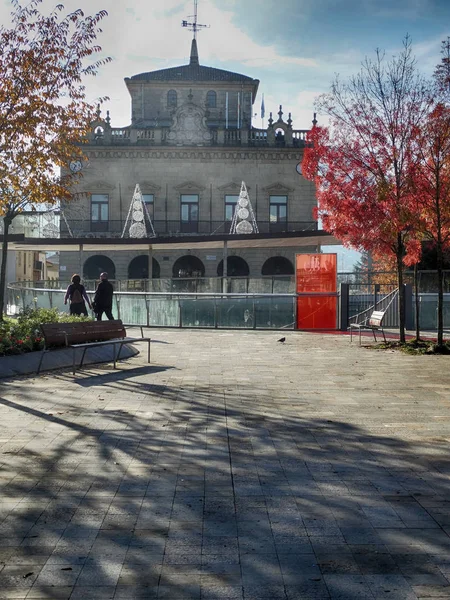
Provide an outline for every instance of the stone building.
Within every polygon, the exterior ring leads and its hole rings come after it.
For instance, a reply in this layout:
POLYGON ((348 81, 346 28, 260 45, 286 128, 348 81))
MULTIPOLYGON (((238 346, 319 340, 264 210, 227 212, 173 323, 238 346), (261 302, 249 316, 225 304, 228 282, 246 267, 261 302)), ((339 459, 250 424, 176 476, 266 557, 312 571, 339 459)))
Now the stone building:
MULTIPOLYGON (((277 115, 270 114, 266 130, 252 126, 259 81, 245 75, 200 65, 195 38, 193 39, 189 64, 140 74, 124 79, 131 97, 131 124, 123 128, 112 128, 109 113, 103 118, 99 109, 89 142, 84 148, 86 160, 71 162, 70 169, 82 171, 82 177, 76 189, 81 198, 62 207, 61 236, 82 239, 130 236, 128 217, 135 185, 140 185, 146 209, 144 219, 148 236, 156 235, 156 239, 174 238, 187 240, 229 233, 242 181, 246 183, 258 230, 268 238, 266 248, 231 250, 228 255, 227 275, 258 277, 277 274, 293 274, 294 255, 300 251, 317 251, 317 246, 297 248, 270 246, 270 236, 278 237, 286 232, 313 232, 318 228, 312 214, 316 203, 313 185, 302 177, 300 167, 307 131, 293 128, 291 115, 285 118, 281 105, 277 115)), ((83 252, 81 263, 79 252, 64 252, 61 258, 60 277, 65 280, 70 273, 82 270, 84 278, 93 279, 106 270, 114 279, 166 278, 184 276, 214 277, 223 274, 223 255, 206 249, 184 250, 167 248, 150 254, 129 250, 125 246, 115 253, 83 252)))

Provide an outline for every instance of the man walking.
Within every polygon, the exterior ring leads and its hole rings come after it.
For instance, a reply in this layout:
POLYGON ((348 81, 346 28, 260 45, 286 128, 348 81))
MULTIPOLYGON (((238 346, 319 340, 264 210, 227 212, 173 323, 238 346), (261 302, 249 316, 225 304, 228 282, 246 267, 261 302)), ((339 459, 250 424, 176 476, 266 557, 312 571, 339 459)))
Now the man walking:
POLYGON ((97 287, 95 292, 93 304, 96 320, 101 321, 103 312, 104 312, 109 320, 113 320, 114 318, 112 314, 113 292, 113 286, 108 280, 108 274, 104 271, 100 276, 100 282, 97 287))

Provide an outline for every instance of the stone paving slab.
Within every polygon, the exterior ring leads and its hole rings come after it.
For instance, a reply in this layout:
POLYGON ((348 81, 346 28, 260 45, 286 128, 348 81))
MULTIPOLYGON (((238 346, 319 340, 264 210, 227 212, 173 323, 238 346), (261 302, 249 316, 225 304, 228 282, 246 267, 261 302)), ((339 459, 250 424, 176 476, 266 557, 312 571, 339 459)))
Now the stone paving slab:
POLYGON ((291 332, 282 345, 276 332, 153 330, 151 366, 139 355, 114 371, 111 365, 89 365, 74 378, 67 369, 25 378, 4 378, 0 383, 0 599, 108 599, 289 600, 450 598, 450 381, 448 356, 410 356, 351 345, 347 336, 291 332))

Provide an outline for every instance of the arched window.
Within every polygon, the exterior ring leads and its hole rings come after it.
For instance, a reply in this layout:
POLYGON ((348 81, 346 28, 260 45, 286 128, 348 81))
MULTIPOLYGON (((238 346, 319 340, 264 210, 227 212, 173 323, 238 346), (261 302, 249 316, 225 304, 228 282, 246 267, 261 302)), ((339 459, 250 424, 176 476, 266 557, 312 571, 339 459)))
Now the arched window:
POLYGON ((104 255, 95 255, 88 258, 85 262, 83 268, 83 279, 97 280, 102 272, 107 272, 109 280, 115 279, 115 266, 112 260, 108 257, 104 255))
POLYGON ((216 108, 217 104, 217 95, 215 91, 211 90, 212 91, 208 91, 206 98, 206 104, 207 108, 216 108))
MULTIPOLYGON (((148 279, 149 272, 148 271, 149 259, 148 255, 139 255, 131 260, 128 267, 128 278, 132 280, 133 279, 148 279)), ((152 278, 160 278, 160 266, 157 260, 152 257, 152 278)))
POLYGON ((167 94, 167 107, 169 108, 173 108, 177 107, 177 92, 174 90, 170 90, 167 94))
MULTIPOLYGON (((242 258, 234 255, 227 258, 227 277, 248 277, 250 273, 249 267, 246 261, 242 258)), ((217 270, 218 277, 222 277, 224 272, 223 266, 223 260, 221 260, 218 265, 217 270)))
POLYGON ((281 275, 288 276, 294 275, 294 267, 290 260, 284 257, 280 256, 275 256, 268 259, 264 264, 262 268, 262 276, 274 276, 281 275))
POLYGON ((203 262, 197 257, 192 255, 186 255, 181 257, 176 260, 173 266, 173 278, 181 278, 204 277, 205 269, 203 262))

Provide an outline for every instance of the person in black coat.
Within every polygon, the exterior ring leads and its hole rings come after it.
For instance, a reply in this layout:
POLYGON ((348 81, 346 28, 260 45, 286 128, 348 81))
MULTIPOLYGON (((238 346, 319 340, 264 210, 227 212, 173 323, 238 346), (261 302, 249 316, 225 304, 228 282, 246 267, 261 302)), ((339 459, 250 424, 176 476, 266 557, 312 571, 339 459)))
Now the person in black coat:
POLYGON ((113 320, 114 318, 112 314, 113 294, 113 286, 108 280, 108 274, 104 271, 100 276, 100 282, 97 287, 95 293, 93 304, 94 311, 96 316, 96 320, 100 321, 104 312, 109 320, 113 320))

